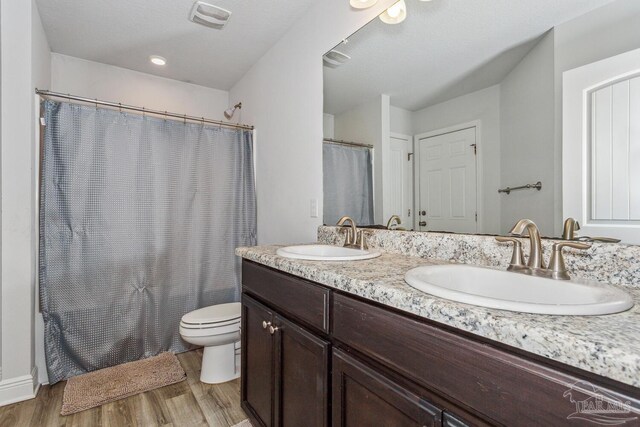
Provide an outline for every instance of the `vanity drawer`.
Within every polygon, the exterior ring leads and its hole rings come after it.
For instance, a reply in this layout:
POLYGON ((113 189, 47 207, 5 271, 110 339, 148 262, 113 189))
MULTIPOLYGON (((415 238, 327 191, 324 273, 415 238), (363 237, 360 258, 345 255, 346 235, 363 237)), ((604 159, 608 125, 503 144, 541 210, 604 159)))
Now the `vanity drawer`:
POLYGON ((267 304, 283 313, 325 333, 329 332, 329 290, 313 283, 279 272, 253 262, 243 260, 242 267, 242 276, 243 290, 257 297, 267 304))
POLYGON ((596 376, 583 377, 575 376, 473 339, 454 334, 425 322, 340 294, 334 294, 332 316, 334 338, 357 351, 378 361, 406 377, 435 392, 453 400, 455 404, 471 409, 496 423, 513 426, 522 425, 564 425, 568 423, 567 417, 576 411, 575 400, 584 400, 594 396, 584 394, 584 388, 573 386, 579 381, 588 381, 601 391, 631 404, 640 413, 640 403, 637 391, 631 391, 628 396, 615 391, 599 382, 596 376), (573 393, 568 398, 565 392, 573 393))

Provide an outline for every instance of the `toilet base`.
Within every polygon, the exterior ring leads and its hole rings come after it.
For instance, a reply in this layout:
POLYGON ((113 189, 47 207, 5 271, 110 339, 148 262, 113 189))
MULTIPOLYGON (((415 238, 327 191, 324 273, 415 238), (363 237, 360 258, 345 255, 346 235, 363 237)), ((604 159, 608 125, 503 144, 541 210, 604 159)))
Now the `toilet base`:
POLYGON ((236 343, 208 347, 204 347, 200 380, 201 382, 209 384, 217 384, 227 382, 240 377, 240 368, 239 357, 236 356, 236 343))

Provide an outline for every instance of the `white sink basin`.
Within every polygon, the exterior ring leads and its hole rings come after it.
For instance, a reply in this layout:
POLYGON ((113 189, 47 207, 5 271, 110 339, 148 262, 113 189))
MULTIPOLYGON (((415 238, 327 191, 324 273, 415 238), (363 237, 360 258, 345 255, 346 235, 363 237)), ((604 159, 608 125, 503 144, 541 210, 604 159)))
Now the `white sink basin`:
POLYGON ((382 254, 377 251, 355 249, 338 246, 314 244, 315 245, 304 245, 283 247, 277 250, 277 255, 288 258, 305 260, 322 261, 349 261, 364 260, 378 257, 382 254))
POLYGON ((464 303, 491 308, 528 313, 559 315, 599 315, 617 313, 630 309, 634 304, 632 298, 624 292, 616 288, 595 283, 579 283, 571 281, 555 280, 515 273, 465 265, 440 265, 414 268, 406 273, 405 280, 409 285, 423 292, 439 297, 464 303))

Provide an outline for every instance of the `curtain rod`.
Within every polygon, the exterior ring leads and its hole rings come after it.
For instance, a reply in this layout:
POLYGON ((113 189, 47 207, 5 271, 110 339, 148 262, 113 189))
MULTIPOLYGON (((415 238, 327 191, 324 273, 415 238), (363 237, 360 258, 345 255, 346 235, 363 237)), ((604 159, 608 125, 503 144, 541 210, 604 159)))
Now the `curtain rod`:
POLYGON ((324 138, 323 141, 332 144, 350 146, 362 148, 366 148, 373 149, 374 147, 373 145, 369 144, 365 144, 347 141, 341 140, 337 140, 329 138, 324 138))
POLYGON ((255 128, 252 125, 238 124, 205 118, 186 115, 187 114, 182 115, 165 111, 154 110, 143 107, 139 107, 112 102, 94 99, 44 90, 35 89, 35 93, 43 97, 50 97, 67 99, 96 105, 99 105, 139 112, 146 114, 150 114, 178 119, 217 125, 224 127, 237 128, 247 130, 252 130, 255 128))

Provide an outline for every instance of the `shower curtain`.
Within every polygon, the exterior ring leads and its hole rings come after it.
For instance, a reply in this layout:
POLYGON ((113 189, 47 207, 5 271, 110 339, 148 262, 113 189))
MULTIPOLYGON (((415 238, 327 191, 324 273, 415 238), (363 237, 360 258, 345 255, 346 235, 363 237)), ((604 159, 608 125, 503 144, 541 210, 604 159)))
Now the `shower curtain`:
POLYGON ((354 219, 358 225, 374 225, 373 188, 372 157, 371 150, 367 148, 353 147, 328 143, 323 143, 323 175, 324 197, 323 222, 328 225, 334 225, 342 216, 347 215, 354 219))
POLYGON ((182 315, 200 307, 239 300, 240 262, 234 254, 235 247, 253 245, 256 241, 256 209, 251 132, 165 119, 61 102, 45 101, 43 105, 46 124, 41 174, 39 279, 41 308, 45 324, 45 352, 50 383, 54 383, 79 374, 169 351, 180 352, 189 348, 181 339, 177 328, 182 315))

